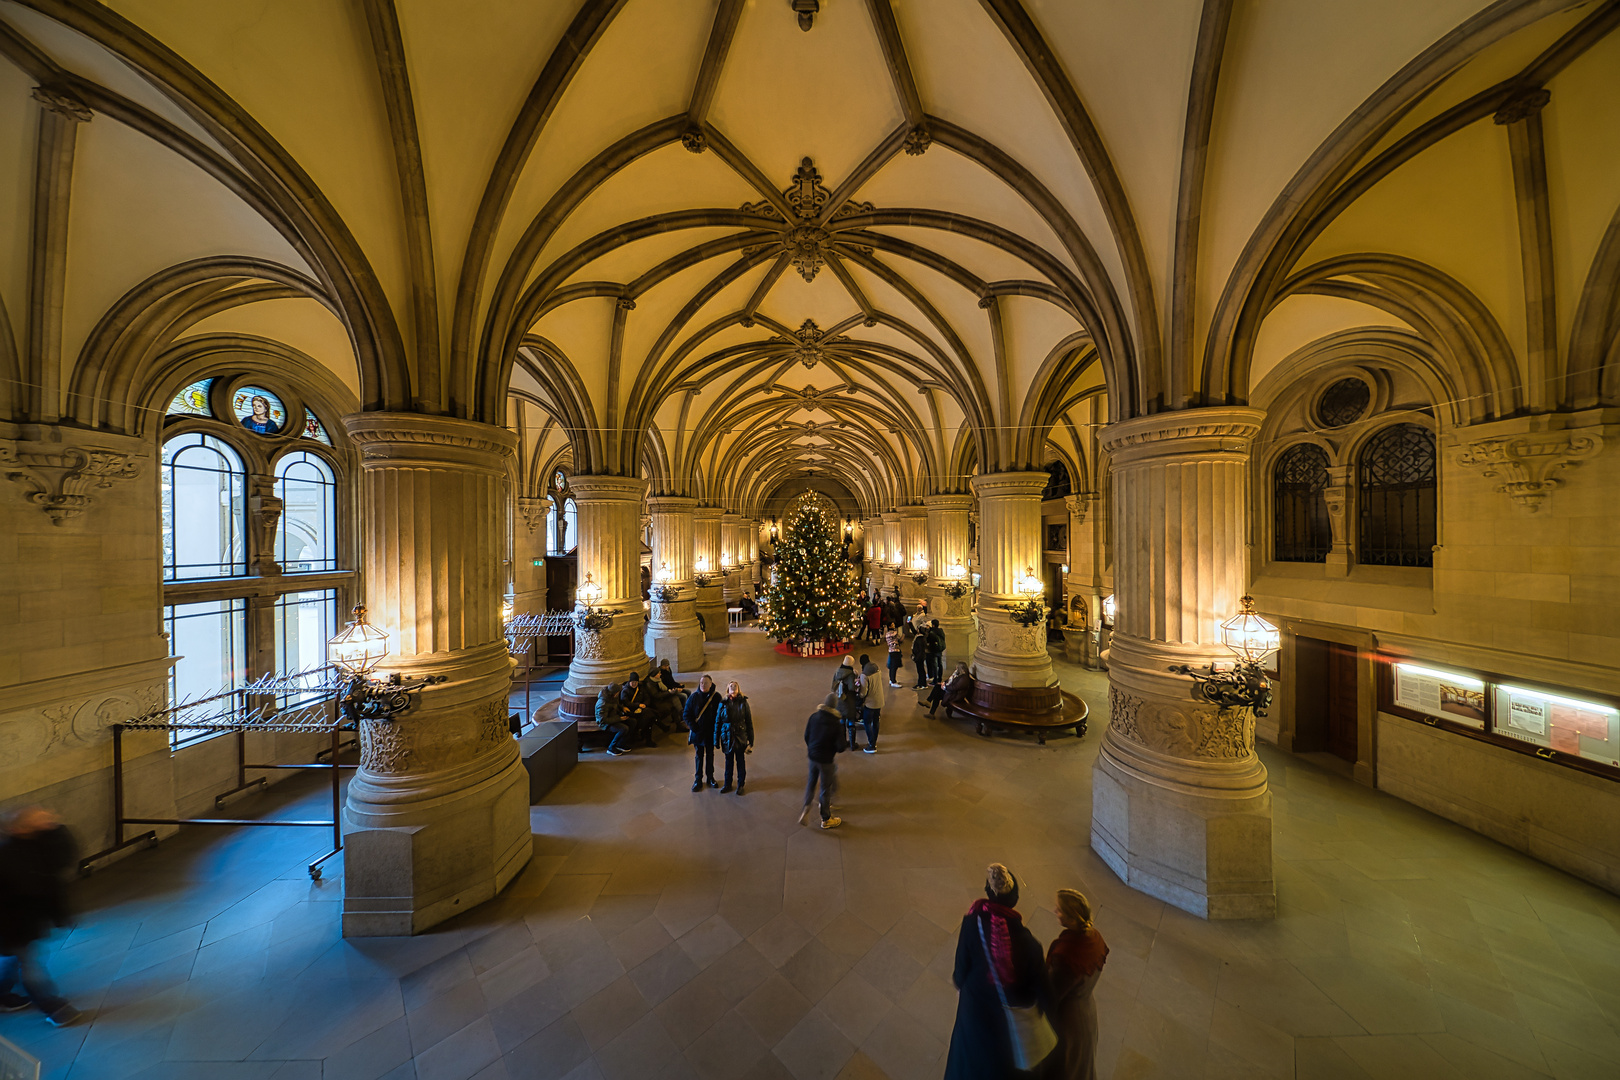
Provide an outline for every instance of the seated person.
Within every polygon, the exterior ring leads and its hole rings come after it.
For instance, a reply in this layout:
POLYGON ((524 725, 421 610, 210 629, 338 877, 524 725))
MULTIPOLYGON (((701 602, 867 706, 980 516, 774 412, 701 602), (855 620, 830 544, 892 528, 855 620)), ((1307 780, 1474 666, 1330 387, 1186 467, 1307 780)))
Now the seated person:
POLYGON ((740 603, 742 618, 750 620, 757 619, 759 615, 759 609, 755 600, 749 596, 745 595, 740 598, 740 603))
POLYGON ((976 684, 976 680, 969 674, 966 662, 958 662, 949 679, 943 683, 936 681, 929 696, 929 715, 933 716, 940 704, 944 706, 947 718, 952 717, 952 709, 970 696, 976 684))
POLYGON ((645 690, 639 675, 632 671, 621 688, 620 699, 621 710, 625 721, 630 727, 632 741, 642 742, 649 747, 656 745, 656 740, 652 732, 654 711, 651 707, 650 696, 645 690))
POLYGON ((669 660, 665 658, 659 660, 657 667, 649 671, 648 680, 655 681, 663 688, 676 694, 683 709, 690 691, 683 684, 676 680, 669 660))
POLYGON ((610 734, 611 739, 606 752, 616 757, 630 752, 629 744, 631 732, 630 725, 625 722, 620 702, 621 688, 619 684, 613 683, 601 688, 596 701, 595 712, 596 723, 601 730, 610 734))

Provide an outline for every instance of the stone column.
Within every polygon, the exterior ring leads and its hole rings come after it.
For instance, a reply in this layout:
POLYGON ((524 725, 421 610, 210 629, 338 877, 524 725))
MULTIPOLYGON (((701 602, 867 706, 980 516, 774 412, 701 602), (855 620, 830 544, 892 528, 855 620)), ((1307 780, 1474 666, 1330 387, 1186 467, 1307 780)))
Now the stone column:
POLYGON ((760 579, 760 538, 761 522, 757 520, 746 523, 747 558, 748 572, 744 583, 751 587, 747 590, 751 596, 757 598, 760 579))
POLYGON ((695 498, 672 496, 654 496, 649 500, 652 519, 653 595, 650 620, 646 631, 645 652, 655 660, 668 659, 676 672, 686 672, 700 669, 704 660, 703 637, 696 615, 696 591, 692 579, 695 498), (669 587, 676 593, 674 600, 659 600, 660 574, 666 565, 670 573, 669 587))
POLYGON ((515 614, 543 614, 547 609, 545 558, 547 554, 546 519, 551 502, 550 497, 542 496, 537 498, 520 497, 515 500, 516 506, 513 581, 515 614))
POLYGON ((974 497, 964 493, 930 495, 925 500, 930 581, 926 594, 933 617, 938 618, 945 634, 947 663, 965 660, 971 665, 978 647, 978 631, 972 615, 972 593, 970 588, 961 597, 953 598, 945 590, 949 568, 953 564, 968 565, 969 513, 974 497))
POLYGON ((1030 569, 1040 567, 1042 552, 1041 496, 1049 476, 1044 472, 980 474, 971 482, 980 504, 979 549, 981 581, 978 612, 982 636, 975 658, 976 678, 997 686, 1017 688, 1046 687, 1054 683, 1053 670, 1045 642, 1045 621, 1027 627, 1014 622, 1004 605, 1022 603, 1026 598, 1016 587, 1030 569))
POLYGON ((902 548, 902 519, 899 512, 892 511, 881 515, 883 536, 881 564, 884 568, 883 587, 886 596, 899 585, 900 578, 895 569, 903 559, 902 548))
POLYGON ((641 593, 641 509, 646 483, 639 478, 595 475, 570 477, 570 486, 578 511, 578 585, 583 585, 588 577, 603 591, 598 606, 615 614, 611 626, 600 632, 577 630, 575 655, 565 682, 560 717, 582 716, 587 708, 594 719, 594 698, 602 686, 625 679, 632 671, 644 672, 647 666, 641 593))
POLYGON ((1116 496, 1117 620, 1109 657, 1110 719, 1094 769, 1092 847, 1128 885, 1205 918, 1263 918, 1275 915, 1275 891, 1271 859, 1271 807, 1266 771, 1254 753, 1254 721, 1248 710, 1220 710, 1193 697, 1191 680, 1166 669, 1233 659, 1219 641, 1219 623, 1236 611, 1248 581, 1246 535, 1250 447, 1264 414, 1248 407, 1218 407, 1155 414, 1110 425, 1103 434, 1104 449, 1111 453, 1116 496))
POLYGON ((922 505, 908 505, 900 509, 900 551, 898 557, 897 581, 903 597, 914 610, 915 601, 924 598, 926 585, 917 584, 912 576, 916 572, 920 563, 927 561, 927 511, 922 505))
POLYGON ((723 577, 723 596, 726 607, 736 606, 741 596, 741 575, 738 540, 740 528, 740 516, 733 512, 725 512, 721 519, 721 548, 723 577))
POLYGON ((1328 484, 1323 493, 1329 515, 1332 546, 1325 559, 1327 576, 1347 577, 1352 563, 1352 551, 1349 533, 1352 515, 1355 466, 1347 465, 1330 467, 1328 484))
POLYGON ((359 494, 366 603, 371 621, 391 636, 382 674, 447 676, 448 682, 423 689, 416 707, 392 722, 362 722, 360 767, 347 790, 342 931, 347 936, 393 936, 419 932, 493 897, 529 860, 532 849, 528 809, 528 779, 506 724, 511 665, 501 627, 503 481, 517 438, 493 426, 443 417, 397 413, 364 413, 343 418, 346 429, 363 454, 359 494))
POLYGON ((704 573, 710 583, 706 586, 695 586, 696 610, 702 615, 706 641, 729 639, 729 626, 723 592, 723 576, 721 568, 722 508, 699 506, 694 512, 694 573, 704 573))
POLYGON ((863 521, 863 542, 865 582, 868 594, 882 586, 881 563, 883 557, 882 540, 882 525, 881 518, 873 517, 863 521))

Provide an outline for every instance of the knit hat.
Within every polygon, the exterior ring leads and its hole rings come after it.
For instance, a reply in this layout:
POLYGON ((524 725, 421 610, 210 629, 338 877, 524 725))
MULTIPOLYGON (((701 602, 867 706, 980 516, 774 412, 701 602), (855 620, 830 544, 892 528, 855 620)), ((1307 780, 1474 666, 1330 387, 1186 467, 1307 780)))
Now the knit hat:
POLYGON ((876 663, 868 662, 862 667, 862 673, 870 675, 876 673, 878 670, 876 663))
POLYGON ((986 891, 993 896, 1003 896, 1013 892, 1017 889, 1017 882, 1011 871, 1004 864, 993 863, 987 868, 986 891))
POLYGON ((837 710, 837 700, 836 696, 832 694, 828 694, 824 699, 821 707, 836 712, 837 710))
POLYGON ((846 654, 843 658, 841 666, 854 668, 854 661, 851 655, 846 654))

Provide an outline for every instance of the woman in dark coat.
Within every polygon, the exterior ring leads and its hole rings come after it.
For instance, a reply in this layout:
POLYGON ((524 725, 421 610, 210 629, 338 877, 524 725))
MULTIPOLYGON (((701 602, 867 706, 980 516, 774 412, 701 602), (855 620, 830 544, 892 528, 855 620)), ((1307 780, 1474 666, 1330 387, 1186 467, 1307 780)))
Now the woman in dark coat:
POLYGON ((1058 1046, 1042 1065, 1042 1080, 1096 1080, 1095 1055, 1099 1029, 1093 993, 1108 954, 1108 947, 1092 923, 1091 907, 1084 894, 1065 888, 1057 893, 1057 913, 1064 930, 1050 947, 1046 961, 1054 1006, 1052 1021, 1058 1037, 1058 1046))
POLYGON ((1010 1029, 991 972, 992 955, 1003 993, 1011 1006, 1047 1005, 1045 962, 1038 942, 1022 922, 1015 908, 1019 893, 1017 881, 1003 864, 990 864, 985 890, 987 899, 974 902, 960 929, 953 980, 960 995, 944 1076, 946 1080, 1015 1080, 1030 1074, 1015 1068, 1010 1029))
POLYGON ((747 697, 742 695, 738 681, 730 681, 727 686, 727 692, 720 705, 718 722, 716 726, 716 741, 725 758, 724 782, 721 793, 731 792, 734 765, 736 774, 736 794, 742 796, 746 779, 746 754, 755 741, 750 706, 747 697))
POLYGON ((927 637, 926 633, 914 630, 915 635, 912 639, 911 654, 917 673, 917 680, 914 689, 924 689, 927 685, 927 637))
POLYGON ((949 680, 943 683, 936 683, 929 697, 929 715, 933 716, 937 707, 944 706, 947 718, 952 717, 952 708, 968 698, 972 692, 976 682, 968 671, 966 662, 958 662, 949 680))
POLYGON ((701 677, 698 688, 689 695, 685 706, 683 719, 688 731, 688 743, 694 747, 694 792, 700 791, 706 781, 711 788, 720 786, 714 777, 713 748, 715 744, 715 732, 720 706, 720 696, 710 676, 706 674, 701 677))

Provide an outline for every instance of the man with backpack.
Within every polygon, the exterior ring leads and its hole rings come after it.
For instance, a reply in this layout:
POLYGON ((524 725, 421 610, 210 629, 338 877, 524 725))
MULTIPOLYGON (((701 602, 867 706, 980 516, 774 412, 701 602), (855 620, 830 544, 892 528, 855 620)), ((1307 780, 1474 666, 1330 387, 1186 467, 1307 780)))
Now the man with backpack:
POLYGON ((820 790, 819 807, 822 830, 840 827, 842 819, 831 815, 831 801, 837 786, 836 754, 848 748, 843 721, 838 709, 836 696, 829 694, 808 720, 805 735, 808 763, 808 778, 803 809, 799 819, 799 825, 807 824, 811 815, 818 786, 820 790))
POLYGON ((946 642, 944 633, 937 619, 933 619, 924 633, 926 639, 925 656, 927 675, 926 681, 931 684, 940 682, 943 678, 943 670, 945 647, 946 642))
POLYGON ((861 697, 859 676, 853 657, 845 655, 833 678, 831 689, 839 713, 845 725, 847 741, 853 746, 855 739, 855 725, 859 722, 861 714, 861 697))

